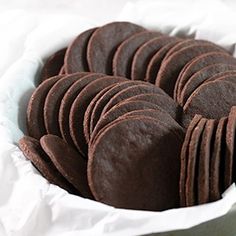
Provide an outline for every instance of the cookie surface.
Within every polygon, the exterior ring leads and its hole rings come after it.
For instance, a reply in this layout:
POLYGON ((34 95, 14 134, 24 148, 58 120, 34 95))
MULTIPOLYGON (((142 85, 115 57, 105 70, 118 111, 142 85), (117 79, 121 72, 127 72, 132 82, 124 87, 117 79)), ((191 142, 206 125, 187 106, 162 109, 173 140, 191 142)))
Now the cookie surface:
POLYGON ((87 57, 89 69, 91 72, 95 72, 102 73, 110 75, 112 74, 112 62, 114 54, 117 48, 123 41, 129 37, 134 34, 145 30, 144 28, 135 24, 127 22, 114 22, 105 25, 97 29, 93 34, 88 43, 87 52, 87 57))
POLYGON ((75 189, 60 173, 56 168, 42 148, 39 141, 33 138, 28 136, 25 136, 19 140, 19 146, 26 158, 32 162, 33 164, 39 171, 49 182, 50 183, 57 185, 71 193, 73 193, 80 194, 75 189))
POLYGON ((74 40, 69 46, 67 50, 65 55, 65 59, 64 64, 65 62, 65 66, 64 68, 66 73, 74 73, 78 72, 89 71, 87 60, 87 48, 88 42, 90 38, 93 33, 97 28, 93 28, 83 32, 74 39, 74 40))
POLYGON ((38 139, 40 139, 43 135, 47 133, 44 121, 43 112, 44 114, 44 105, 46 97, 48 93, 54 84, 64 76, 55 76, 53 77, 48 79, 38 86, 31 96, 31 97, 28 104, 27 111, 27 126, 28 134, 32 137, 38 139))
POLYGON ((84 197, 88 198, 93 199, 93 197, 88 185, 87 178, 87 164, 81 155, 72 148, 62 139, 57 136, 48 134, 44 136, 40 139, 40 143, 43 149, 47 154, 56 167, 60 172, 84 197))
POLYGON ((89 185, 94 195, 96 200, 116 207, 145 210, 163 210, 176 207, 179 205, 178 189, 179 161, 176 155, 166 150, 165 141, 175 148, 174 153, 179 153, 182 143, 177 136, 173 133, 169 127, 165 127, 154 119, 145 117, 146 118, 139 117, 118 122, 114 125, 109 127, 96 141, 90 151, 88 165, 88 177, 89 185), (130 144, 135 142, 135 146, 130 144))
POLYGON ((53 76, 54 76, 58 75, 64 63, 64 57, 66 52, 66 48, 63 48, 52 55, 48 58, 42 69, 40 81, 40 83, 53 76))
POLYGON ((127 78, 131 78, 131 67, 133 58, 135 53, 140 46, 151 39, 162 35, 161 33, 157 32, 148 31, 144 31, 139 33, 135 34, 124 41, 117 49, 114 56, 112 65, 113 69, 113 74, 117 76, 122 76, 127 78))

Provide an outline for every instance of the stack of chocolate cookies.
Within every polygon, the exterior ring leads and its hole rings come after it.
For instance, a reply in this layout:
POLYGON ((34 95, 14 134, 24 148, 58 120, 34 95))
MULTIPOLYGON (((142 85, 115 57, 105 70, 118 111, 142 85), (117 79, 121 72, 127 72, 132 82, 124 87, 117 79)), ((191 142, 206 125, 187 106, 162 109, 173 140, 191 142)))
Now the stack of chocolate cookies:
POLYGON ((156 211, 205 203, 219 199, 223 191, 235 180, 234 165, 234 139, 236 118, 234 105, 236 105, 236 59, 225 50, 216 44, 203 40, 185 39, 166 35, 159 32, 150 31, 138 25, 127 22, 114 22, 98 28, 90 29, 78 35, 68 47, 57 52, 48 58, 42 70, 39 84, 30 99, 27 111, 27 120, 28 134, 19 141, 19 146, 25 155, 49 182, 57 185, 73 194, 92 199, 120 208, 148 210, 156 211))

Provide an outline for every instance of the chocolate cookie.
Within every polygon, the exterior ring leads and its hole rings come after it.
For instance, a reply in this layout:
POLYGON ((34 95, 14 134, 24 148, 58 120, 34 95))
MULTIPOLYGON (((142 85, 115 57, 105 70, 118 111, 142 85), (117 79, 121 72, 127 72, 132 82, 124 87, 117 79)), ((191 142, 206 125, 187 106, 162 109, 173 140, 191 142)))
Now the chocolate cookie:
POLYGON ((192 93, 203 83, 216 74, 219 73, 226 71, 232 70, 236 70, 236 65, 224 64, 215 64, 205 67, 191 76, 185 84, 182 90, 180 95, 177 100, 180 105, 184 106, 185 103, 192 93))
POLYGON ((90 149, 88 165, 88 177, 89 185, 96 200, 120 208, 124 208, 146 210, 163 210, 171 208, 178 207, 179 203, 178 190, 179 160, 178 158, 182 143, 179 138, 170 127, 165 126, 153 118, 141 117, 137 118, 130 118, 119 122, 107 128, 99 137, 90 149), (170 152, 166 148, 166 142, 173 148, 170 152))
POLYGON ((83 88, 83 89, 76 98, 73 103, 70 112, 69 118, 70 134, 77 149, 85 156, 87 152, 87 144, 84 136, 83 127, 84 115, 88 106, 93 98, 103 89, 113 84, 121 82, 126 80, 125 78, 121 77, 108 76, 104 76, 92 82, 88 85, 83 88))
POLYGON ((185 187, 186 179, 187 173, 186 175, 187 169, 188 160, 189 150, 189 144, 191 140, 192 134, 193 131, 202 117, 201 115, 195 115, 188 127, 188 128, 186 132, 184 141, 182 146, 181 153, 181 160, 180 179, 179 183, 180 201, 180 206, 184 207, 185 205, 186 207, 186 198, 185 187))
POLYGON ((198 169, 200 146, 202 136, 202 132, 203 132, 205 126, 206 120, 205 118, 202 118, 197 125, 193 131, 191 137, 189 145, 188 156, 186 185, 185 190, 186 202, 186 206, 192 206, 196 204, 197 202, 197 177, 198 169))
POLYGON ((163 47, 172 42, 177 42, 181 40, 179 39, 174 37, 164 36, 160 36, 160 37, 150 40, 141 46, 136 52, 133 58, 131 72, 131 79, 134 80, 144 80, 145 78, 147 68, 149 63, 151 59, 155 54, 155 53, 163 47))
POLYGON ((163 89, 166 93, 173 97, 174 90, 177 79, 181 71, 186 64, 194 58, 204 53, 211 52, 219 52, 222 50, 221 49, 214 45, 209 44, 205 43, 207 44, 202 44, 186 47, 176 52, 171 55, 165 60, 165 58, 163 62, 158 73, 156 81, 156 85, 163 89))
POLYGON ((226 142, 225 144, 226 133, 227 117, 224 117, 219 120, 216 131, 213 147, 213 151, 211 156, 210 167, 210 184, 209 188, 210 192, 210 201, 215 201, 221 198, 221 193, 225 190, 224 185, 224 174, 225 176, 224 169, 224 154, 223 156, 225 149, 226 142))
POLYGON ((209 82, 202 85, 196 90, 194 92, 189 98, 185 104, 183 108, 184 112, 184 116, 183 125, 186 127, 189 123, 189 122, 195 114, 200 114, 205 117, 211 119, 219 119, 222 117, 227 116, 232 106, 236 105, 236 84, 228 82, 221 80, 209 82))
POLYGON ((93 28, 83 32, 74 39, 74 40, 69 46, 66 52, 65 57, 64 64, 65 62, 65 69, 66 73, 72 73, 84 71, 89 71, 87 59, 87 48, 88 42, 90 38, 93 33, 97 28, 93 28))
POLYGON ((114 22, 105 25, 97 29, 93 34, 90 39, 88 43, 87 52, 87 56, 89 71, 102 73, 110 75, 112 74, 112 62, 114 54, 118 46, 125 40, 129 37, 134 34, 145 30, 144 28, 135 24, 127 22, 114 22))
POLYGON ((114 56, 113 61, 113 74, 117 76, 123 76, 127 78, 131 78, 131 67, 133 58, 135 53, 140 46, 146 42, 154 38, 161 36, 162 34, 158 32, 146 31, 145 31, 135 34, 124 41, 121 44, 117 49, 114 56))
POLYGON ((48 134, 44 136, 40 139, 40 143, 43 149, 47 154, 56 167, 65 178, 81 193, 83 197, 94 199, 88 185, 87 178, 87 164, 81 155, 72 148, 62 139, 57 136, 48 134))
POLYGON ((46 97, 48 93, 54 84, 64 76, 55 76, 53 77, 48 79, 38 86, 37 88, 33 93, 29 101, 27 109, 27 126, 28 134, 32 137, 39 139, 45 134, 47 133, 45 126, 43 114, 44 112, 44 105, 46 97))
POLYGON ((42 148, 39 141, 33 138, 28 136, 25 136, 19 140, 19 146, 26 158, 32 162, 33 164, 38 170, 49 182, 49 183, 57 185, 71 193, 79 194, 80 195, 78 191, 64 178, 56 168, 42 148))
POLYGON ((94 107, 91 115, 90 128, 90 136, 96 124, 100 117, 105 106, 110 100, 113 96, 122 90, 135 85, 142 84, 145 82, 137 81, 124 81, 126 82, 122 82, 114 86, 105 93, 96 103, 94 107))
POLYGON ((104 114, 115 105, 124 100, 132 97, 138 95, 148 93, 153 93, 161 95, 167 96, 163 90, 155 86, 148 84, 139 84, 141 85, 136 85, 128 87, 129 88, 124 89, 118 93, 114 95, 106 105, 103 110, 102 112, 102 116, 104 114))
POLYGON ((59 116, 59 112, 61 101, 64 95, 69 88, 73 83, 77 81, 81 78, 87 74, 84 72, 79 72, 74 74, 68 75, 56 82, 49 91, 45 100, 44 107, 44 120, 46 129, 48 134, 54 134, 61 137, 61 132, 60 132, 58 116, 59 116))
POLYGON ((182 90, 183 90, 184 86, 192 75, 201 70, 205 67, 215 64, 225 64, 236 65, 236 59, 225 52, 211 52, 198 56, 198 57, 193 59, 193 60, 183 71, 182 75, 177 79, 176 86, 176 98, 177 100, 180 95, 182 90))
POLYGON ((40 83, 53 76, 54 76, 58 75, 64 63, 64 57, 66 52, 66 48, 63 48, 52 55, 48 58, 42 69, 40 80, 40 83))
POLYGON ((71 108, 72 105, 75 99, 85 86, 94 81, 102 76, 101 74, 91 73, 85 73, 85 76, 76 81, 66 92, 63 97, 61 101, 59 112, 59 119, 58 117, 59 122, 60 132, 62 136, 65 141, 73 147, 74 143, 70 135, 69 120, 69 116, 71 108))
POLYGON ((210 159, 212 151, 212 144, 214 140, 213 137, 214 137, 215 121, 216 120, 209 119, 211 120, 207 120, 205 126, 204 130, 202 134, 202 138, 200 146, 199 160, 198 167, 198 175, 197 173, 198 179, 198 188, 197 186, 198 192, 198 204, 201 204, 208 203, 210 199, 209 197, 210 193, 209 189, 210 183, 210 159))

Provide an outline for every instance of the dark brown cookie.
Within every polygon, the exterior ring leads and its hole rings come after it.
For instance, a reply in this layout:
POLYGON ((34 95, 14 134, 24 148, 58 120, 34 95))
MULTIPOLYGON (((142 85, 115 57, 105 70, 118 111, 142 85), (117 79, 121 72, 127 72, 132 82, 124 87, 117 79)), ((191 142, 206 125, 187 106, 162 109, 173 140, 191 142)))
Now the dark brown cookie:
POLYGON ((118 93, 114 95, 106 105, 103 110, 102 112, 102 116, 104 114, 115 105, 124 100, 132 97, 138 95, 148 93, 153 93, 161 95, 167 96, 163 90, 153 85, 149 84, 139 84, 141 85, 136 85, 128 87, 129 88, 124 89, 118 93))
POLYGON ((131 78, 131 69, 132 61, 136 51, 141 45, 150 40, 157 37, 160 37, 162 34, 158 32, 146 31, 145 31, 135 34, 124 41, 121 44, 117 49, 114 56, 113 61, 113 74, 119 76, 123 76, 127 78, 131 78))
POLYGON ((177 99, 178 103, 183 106, 192 93, 203 83, 216 74, 219 73, 226 71, 232 70, 236 70, 236 65, 224 64, 215 64, 205 67, 191 76, 185 84, 181 91, 180 95, 177 99))
POLYGON ((196 204, 197 204, 197 186, 198 168, 199 158, 200 146, 202 135, 206 121, 206 119, 202 118, 197 125, 193 131, 192 134, 189 145, 188 155, 187 172, 185 190, 186 202, 186 206, 192 206, 196 204))
POLYGON ((233 180, 233 165, 235 153, 235 148, 234 150, 235 143, 235 139, 236 121, 236 107, 234 106, 233 106, 230 111, 226 128, 226 140, 225 159, 225 179, 224 177, 225 189, 226 189, 232 184, 233 180))
POLYGON ((40 83, 53 76, 54 76, 58 75, 64 63, 64 57, 66 52, 66 48, 63 48, 52 55, 48 58, 42 69, 40 80, 40 83))
POLYGON ((228 82, 221 80, 217 80, 215 81, 209 82, 202 85, 197 89, 194 92, 189 98, 185 104, 183 108, 184 112, 183 120, 183 124, 186 128, 192 118, 196 114, 200 114, 204 117, 211 119, 219 119, 228 115, 232 106, 236 105, 236 84, 228 82))
POLYGON ((188 160, 189 150, 189 145, 192 135, 192 133, 195 128, 202 117, 201 115, 195 115, 188 127, 187 131, 186 132, 184 141, 182 146, 181 153, 181 160, 180 179, 179 183, 180 199, 180 206, 184 207, 185 205, 186 207, 186 198, 185 187, 186 179, 187 173, 186 175, 187 169, 188 160))
POLYGON ((210 199, 210 193, 209 189, 210 183, 210 159, 212 151, 212 146, 214 139, 215 120, 210 119, 206 122, 204 130, 202 134, 202 138, 200 146, 198 169, 198 175, 197 173, 198 179, 198 188, 197 186, 198 192, 198 202, 196 203, 201 204, 208 203, 210 199))
POLYGON ((59 117, 59 112, 61 101, 64 95, 69 88, 73 83, 77 81, 81 78, 87 74, 84 72, 79 72, 74 74, 68 75, 64 77, 55 83, 49 91, 45 100, 44 107, 44 120, 46 129, 48 134, 54 134, 61 137, 61 134, 59 124, 58 115, 59 117))
MULTIPOLYGON (((210 77, 210 78, 205 81, 206 82, 214 81, 222 78, 223 77, 236 76, 236 70, 228 70, 230 71, 221 72, 215 75, 210 77)), ((232 81, 233 83, 233 80, 232 81)), ((236 83, 236 80, 235 81, 236 83)))
POLYGON ((91 148, 89 153, 88 170, 88 177, 89 185, 94 195, 96 200, 100 201, 119 208, 124 208, 146 210, 162 210, 179 207, 178 187, 179 167, 179 155, 182 143, 178 136, 172 131, 171 127, 166 126, 154 119, 140 116, 139 118, 131 118, 120 121, 113 125, 108 127, 98 138, 91 148), (173 148, 170 152, 166 147, 166 142, 173 148))
POLYGON ((39 141, 33 138, 28 136, 25 136, 19 140, 19 146, 26 158, 32 162, 33 164, 38 170, 49 182, 50 183, 57 185, 71 193, 79 194, 79 192, 64 178, 56 168, 42 148, 39 141))
POLYGON ((46 97, 48 93, 54 84, 64 76, 55 76, 53 77, 48 79, 38 86, 34 92, 33 93, 29 101, 27 111, 27 126, 28 134, 32 137, 39 139, 45 134, 47 133, 44 121, 43 112, 44 114, 44 105, 46 97))
POLYGON ((88 42, 90 38, 93 33, 97 28, 93 28, 83 32, 75 38, 71 44, 69 46, 66 52, 65 57, 64 64, 65 62, 65 72, 70 74, 71 73, 86 71, 89 71, 87 59, 87 48, 88 42))
POLYGON ((126 99, 126 101, 138 101, 138 100, 150 102, 158 106, 162 109, 166 111, 167 113, 171 115, 171 117, 178 122, 182 114, 182 109, 178 104, 174 102, 175 101, 168 96, 165 96, 152 93, 148 93, 146 94, 142 94, 134 96, 130 98, 126 99))
POLYGON ((156 85, 163 89, 166 93, 173 97, 174 90, 177 79, 181 71, 186 64, 194 58, 204 53, 213 52, 220 52, 221 50, 222 49, 214 45, 208 44, 209 43, 203 44, 202 42, 202 44, 186 47, 176 52, 169 56, 166 60, 164 59, 163 63, 162 63, 156 79, 156 85))
POLYGON ((87 164, 83 157, 71 147, 62 139, 57 136, 48 134, 44 136, 40 139, 40 143, 43 149, 47 154, 56 167, 63 176, 81 193, 83 197, 94 199, 88 185, 87 178, 87 164))
POLYGON ((112 62, 114 54, 118 46, 125 40, 129 37, 134 34, 145 30, 144 28, 135 24, 127 22, 114 22, 105 25, 99 28, 94 32, 89 41, 87 49, 87 56, 89 71, 102 73, 110 75, 112 74, 112 62))
POLYGON ((163 47, 172 42, 177 42, 181 40, 179 39, 174 37, 164 36, 160 36, 160 37, 150 40, 141 46, 136 52, 133 58, 131 70, 131 79, 134 80, 144 80, 145 78, 147 68, 149 63, 151 59, 155 54, 158 51, 163 47))
POLYGON ((76 98, 73 103, 70 112, 69 118, 70 134, 77 149, 85 156, 86 156, 87 152, 87 144, 84 136, 83 127, 84 115, 88 106, 94 97, 103 89, 113 84, 120 82, 127 80, 126 79, 122 77, 106 76, 104 76, 92 82, 83 88, 83 89, 76 98))
POLYGON ((90 135, 90 122, 93 111, 96 104, 99 99, 109 90, 116 85, 111 85, 103 89, 93 98, 88 106, 84 115, 83 130, 84 128, 84 135, 87 143, 89 143, 90 135))
POLYGON ((93 109, 92 116, 91 114, 90 129, 90 135, 91 135, 94 128, 101 115, 103 110, 105 106, 110 100, 113 96, 122 90, 135 85, 142 84, 145 82, 137 81, 124 81, 126 82, 122 82, 114 86, 105 93, 96 103, 93 109))
POLYGON ((73 147, 74 143, 70 135, 69 120, 69 116, 71 107, 75 99, 85 86, 92 82, 101 77, 101 74, 91 73, 85 73, 85 76, 80 78, 79 80, 74 83, 73 84, 66 92, 63 97, 61 101, 59 112, 59 119, 58 117, 59 122, 60 132, 62 136, 65 141, 73 147))
POLYGON ((179 43, 179 41, 175 42, 169 43, 167 45, 163 47, 155 53, 155 54, 151 59, 147 67, 145 78, 145 81, 150 82, 150 83, 155 84, 156 78, 162 62, 164 59, 169 50, 171 50, 175 45, 179 43))
POLYGON ((178 78, 176 84, 175 90, 176 95, 175 99, 178 99, 184 87, 184 86, 192 75, 201 70, 205 67, 215 64, 227 64, 236 65, 236 59, 225 52, 212 52, 197 56, 199 57, 193 59, 189 65, 184 69, 182 74, 178 78))
POLYGON ((224 169, 224 155, 226 142, 225 141, 226 137, 226 133, 227 117, 224 117, 219 120, 216 131, 215 136, 213 147, 213 151, 211 156, 210 167, 210 184, 209 188, 210 192, 210 201, 215 201, 219 199, 220 199, 221 195, 225 189, 224 188, 224 174, 225 176, 224 169))

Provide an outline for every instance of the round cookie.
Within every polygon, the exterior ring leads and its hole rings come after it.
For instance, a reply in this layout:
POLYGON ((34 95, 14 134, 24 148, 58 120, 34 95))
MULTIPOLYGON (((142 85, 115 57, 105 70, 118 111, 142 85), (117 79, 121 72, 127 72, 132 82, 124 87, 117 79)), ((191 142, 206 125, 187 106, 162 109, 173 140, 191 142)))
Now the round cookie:
POLYGON ((189 123, 189 122, 195 114, 200 114, 204 117, 211 119, 220 119, 220 118, 228 115, 232 106, 236 105, 236 84, 232 83, 222 80, 218 80, 209 82, 202 85, 197 89, 194 92, 189 98, 185 104, 183 108, 184 111, 183 124, 185 128, 189 123))
POLYGON ((87 59, 87 48, 88 42, 90 38, 93 33, 97 28, 93 28, 83 32, 77 36, 69 46, 66 52, 65 57, 64 64, 65 72, 70 74, 71 73, 79 72, 84 71, 89 71, 87 59))
POLYGON ((72 146, 74 145, 74 143, 70 135, 69 122, 69 115, 71 107, 75 99, 82 89, 91 82, 95 81, 96 79, 101 77, 101 74, 90 73, 86 73, 85 76, 81 77, 78 81, 74 82, 66 92, 63 97, 61 101, 59 112, 59 119, 58 117, 59 122, 60 132, 63 138, 66 142, 72 146))
MULTIPOLYGON (((228 70, 230 71, 221 72, 215 75, 210 77, 210 78, 205 81, 205 83, 212 81, 214 81, 220 79, 224 77, 231 77, 236 76, 236 70, 228 70)), ((231 80, 233 81, 231 82, 236 82, 236 79, 235 81, 231 80)))
POLYGON ((178 104, 174 102, 175 101, 168 96, 165 96, 152 93, 146 93, 148 94, 143 94, 137 95, 133 97, 126 99, 126 101, 138 101, 138 100, 150 102, 158 106, 162 109, 166 111, 167 113, 171 115, 171 117, 178 122, 182 114, 182 109, 178 104))
POLYGON ((224 177, 225 189, 226 189, 232 184, 233 180, 233 165, 235 153, 234 144, 235 146, 235 140, 236 120, 236 107, 234 106, 233 106, 230 111, 228 118, 228 121, 226 127, 226 140, 225 159, 225 179, 224 177))
POLYGON ((163 47, 155 53, 155 54, 151 59, 147 67, 145 78, 145 82, 146 81, 150 83, 155 84, 156 78, 162 62, 164 59, 169 50, 171 50, 175 45, 179 43, 179 41, 175 42, 169 43, 167 45, 163 47))
POLYGON ((192 206, 196 204, 197 202, 197 177, 198 169, 199 155, 202 132, 203 132, 206 121, 206 119, 202 118, 197 125, 193 131, 191 137, 189 145, 188 156, 188 160, 187 167, 185 192, 186 200, 186 206, 192 206))
POLYGON ((55 83, 49 91, 45 100, 44 107, 44 120, 46 129, 48 134, 54 134, 61 137, 61 134, 59 124, 58 115, 59 117, 59 112, 61 101, 64 95, 69 88, 73 83, 77 81, 81 78, 87 74, 84 72, 78 72, 64 77, 55 83))
POLYGON ((179 162, 178 156, 182 143, 170 127, 165 126, 153 118, 143 117, 131 118, 120 121, 113 125, 108 127, 98 138, 91 148, 89 153, 88 170, 88 177, 89 185, 96 200, 120 208, 124 208, 146 210, 163 210, 178 207, 179 203, 178 190, 179 162), (166 142, 174 148, 170 153, 166 148, 166 142))
POLYGON ((205 127, 202 136, 202 140, 201 140, 199 157, 198 170, 198 188, 197 186, 198 192, 198 204, 201 204, 208 203, 210 199, 209 195, 210 195, 209 187, 210 185, 210 158, 212 151, 212 143, 214 135, 215 124, 215 120, 210 119, 206 121, 205 127))
POLYGON ((53 76, 54 76, 58 75, 64 63, 64 57, 66 52, 66 48, 63 48, 52 55, 48 58, 42 69, 40 81, 40 83, 53 76))
POLYGON ((186 206, 185 186, 186 180, 187 165, 188 161, 189 145, 191 139, 192 133, 195 128, 202 117, 201 115, 195 115, 188 127, 187 131, 186 132, 184 141, 182 146, 181 153, 181 159, 180 178, 179 184, 180 200, 180 206, 182 207, 186 206))
POLYGON ((215 201, 221 198, 221 193, 225 190, 224 187, 224 177, 225 173, 224 172, 224 164, 223 155, 225 148, 226 129, 227 121, 227 117, 224 117, 219 120, 216 131, 213 147, 213 151, 211 156, 210 167, 210 184, 209 188, 210 194, 210 201, 215 201))
POLYGON ((72 148, 62 139, 57 136, 48 134, 44 136, 40 139, 40 143, 43 149, 47 154, 56 167, 65 178, 81 193, 83 197, 94 199, 88 185, 87 178, 87 164, 81 155, 72 148))
POLYGON ((163 89, 166 93, 173 97, 174 90, 177 79, 181 71, 186 64, 194 58, 204 53, 211 52, 217 52, 221 51, 221 49, 214 45, 208 44, 209 43, 203 44, 202 42, 202 44, 186 47, 174 53, 165 60, 165 58, 163 62, 158 73, 156 81, 156 85, 163 89))
POLYGON ((157 87, 150 84, 139 84, 141 85, 136 85, 128 87, 129 88, 124 89, 118 93, 114 95, 106 105, 103 110, 102 112, 102 116, 104 114, 115 105, 124 100, 132 97, 138 95, 148 93, 152 93, 167 96, 163 90, 157 87))
POLYGON ((87 108, 94 97, 103 89, 113 84, 121 82, 126 80, 125 78, 121 77, 108 76, 104 76, 92 82, 83 88, 83 89, 79 94, 74 101, 70 110, 69 121, 70 130, 70 134, 77 149, 85 156, 87 152, 87 144, 84 135, 83 129, 84 115, 85 113, 87 108))
POLYGON ((191 61, 187 67, 183 69, 183 73, 179 76, 177 80, 175 89, 176 94, 176 98, 177 100, 180 95, 182 90, 189 79, 189 78, 197 72, 201 70, 205 67, 215 64, 225 64, 236 65, 236 59, 230 55, 225 52, 211 52, 199 56, 191 61))
POLYGON ((91 136, 90 143, 92 143, 93 142, 100 131, 100 130, 113 121, 125 114, 131 111, 137 110, 150 109, 158 110, 163 111, 166 113, 162 108, 152 103, 144 101, 128 101, 126 100, 122 102, 116 105, 116 106, 112 108, 100 118, 95 127, 91 136))
POLYGON ((147 68, 149 63, 151 59, 155 54, 156 52, 169 43, 176 42, 178 42, 180 39, 173 37, 165 36, 161 36, 148 41, 139 48, 136 52, 133 58, 131 69, 131 79, 134 80, 144 80, 145 78, 147 68))
POLYGON ((192 93, 202 84, 210 78, 216 74, 221 72, 233 70, 236 70, 236 65, 224 64, 215 64, 205 67, 191 76, 185 84, 178 99, 178 103, 183 106, 192 93))
POLYGON ((113 87, 116 85, 111 85, 103 89, 98 93, 97 94, 91 101, 86 110, 84 117, 83 127, 84 131, 84 135, 87 143, 89 142, 90 136, 90 122, 93 111, 95 106, 97 102, 104 94, 105 93, 113 87))
POLYGON ((87 58, 88 62, 89 70, 93 72, 98 72, 110 75, 112 74, 112 62, 114 54, 118 46, 125 40, 129 37, 134 34, 145 30, 144 28, 135 24, 127 22, 114 22, 105 25, 97 29, 93 34, 90 39, 88 43, 87 52, 87 58))
POLYGON ((126 82, 122 82, 114 86, 105 93, 96 103, 94 107, 91 115, 90 128, 90 135, 91 135, 94 128, 102 113, 103 109, 113 96, 122 90, 131 86, 138 85, 138 84, 142 84, 145 82, 137 81, 124 81, 126 82))
POLYGON ((146 42, 154 38, 159 37, 163 34, 156 32, 148 31, 144 31, 139 33, 135 34, 124 41, 123 41, 117 49, 114 56, 112 65, 113 69, 113 74, 117 76, 122 76, 127 78, 131 78, 131 67, 133 58, 135 53, 140 46, 146 42))
POLYGON ((80 195, 78 191, 64 178, 56 168, 42 148, 39 141, 33 138, 28 136, 25 136, 19 140, 19 146, 21 150, 27 159, 31 161, 33 164, 43 176, 47 179, 49 183, 55 184, 71 193, 76 193, 74 194, 80 195))
POLYGON ((45 126, 43 115, 44 111, 44 105, 46 97, 48 93, 54 84, 64 76, 55 76, 53 77, 48 79, 38 86, 31 96, 31 97, 28 104, 27 111, 27 126, 28 134, 32 137, 38 139, 40 139, 43 135, 47 133, 45 126))

